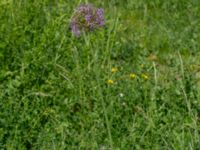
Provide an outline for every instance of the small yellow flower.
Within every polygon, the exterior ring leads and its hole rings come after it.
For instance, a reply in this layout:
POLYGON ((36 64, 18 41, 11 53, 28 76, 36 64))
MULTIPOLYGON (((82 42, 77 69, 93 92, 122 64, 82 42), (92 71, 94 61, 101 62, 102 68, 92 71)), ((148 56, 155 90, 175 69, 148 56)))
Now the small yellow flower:
POLYGON ((133 79, 136 78, 136 74, 132 73, 128 76, 131 76, 129 77, 133 79))
POLYGON ((106 82, 111 85, 114 84, 114 81, 110 79, 106 82))
POLYGON ((149 78, 148 75, 144 74, 141 74, 142 77, 147 80, 149 78))
POLYGON ((113 73, 115 73, 119 70, 116 68, 112 68, 111 71, 113 73))
POLYGON ((142 69, 144 68, 144 64, 142 64, 140 65, 142 69))

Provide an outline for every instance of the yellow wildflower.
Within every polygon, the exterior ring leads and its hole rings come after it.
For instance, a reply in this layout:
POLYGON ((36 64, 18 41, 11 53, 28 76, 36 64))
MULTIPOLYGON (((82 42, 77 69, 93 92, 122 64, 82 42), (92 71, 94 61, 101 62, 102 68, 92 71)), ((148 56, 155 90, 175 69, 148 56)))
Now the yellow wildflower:
POLYGON ((106 82, 111 85, 114 84, 114 81, 110 79, 106 82))
POLYGON ((144 64, 142 64, 140 65, 142 69, 144 68, 144 64))
POLYGON ((114 68, 111 69, 112 74, 113 73, 115 73, 119 70, 118 69, 114 67, 114 68))
POLYGON ((136 78, 136 74, 132 73, 128 76, 131 76, 129 77, 133 79, 136 78))
POLYGON ((142 77, 147 80, 149 78, 148 75, 144 74, 141 74, 142 77))

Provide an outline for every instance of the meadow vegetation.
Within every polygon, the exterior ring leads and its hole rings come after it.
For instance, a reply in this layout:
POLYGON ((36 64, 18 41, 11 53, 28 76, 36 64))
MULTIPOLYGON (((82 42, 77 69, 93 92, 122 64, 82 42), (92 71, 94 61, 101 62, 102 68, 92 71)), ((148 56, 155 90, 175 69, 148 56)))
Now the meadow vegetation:
POLYGON ((93 5, 104 9, 105 15, 105 26, 92 32, 87 32, 79 37, 73 35, 69 27, 71 16, 75 8, 86 1, 75 0, 0 0, 0 149, 18 150, 29 149, 53 150, 76 149, 125 150, 158 149, 167 150, 171 149, 180 150, 188 149, 193 150, 200 150, 200 0, 117 0, 101 1, 89 0, 93 5))

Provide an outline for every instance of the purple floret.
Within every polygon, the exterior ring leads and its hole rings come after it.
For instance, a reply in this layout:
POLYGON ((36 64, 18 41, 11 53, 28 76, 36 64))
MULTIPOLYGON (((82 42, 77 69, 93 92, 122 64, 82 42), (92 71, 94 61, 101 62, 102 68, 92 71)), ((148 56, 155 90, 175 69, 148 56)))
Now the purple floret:
POLYGON ((72 21, 70 25, 72 31, 75 36, 79 37, 80 35, 80 31, 78 27, 78 24, 76 22, 72 21))
POLYGON ((90 14, 93 12, 94 7, 92 5, 88 4, 86 5, 81 5, 75 10, 79 13, 90 14))
POLYGON ((97 18, 96 16, 96 21, 99 26, 104 26, 105 22, 104 21, 104 10, 101 8, 96 10, 97 18))
POLYGON ((85 17, 86 20, 89 24, 91 20, 92 22, 92 15, 91 14, 87 14, 85 17))

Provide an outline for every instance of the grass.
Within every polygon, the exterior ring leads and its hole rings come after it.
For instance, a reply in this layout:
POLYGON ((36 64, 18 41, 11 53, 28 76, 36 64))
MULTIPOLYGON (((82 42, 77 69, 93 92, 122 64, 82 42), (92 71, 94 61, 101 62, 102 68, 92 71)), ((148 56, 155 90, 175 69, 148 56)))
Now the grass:
POLYGON ((112 0, 103 2, 90 0, 94 5, 105 9, 106 19, 106 26, 92 33, 88 33, 78 39, 72 35, 69 29, 69 21, 74 8, 85 1, 53 0, 38 1, 24 0, 17 1, 13 0, 0 0, 0 7, 0 139, 0 149, 91 149, 118 149, 122 150, 133 149, 170 149, 181 150, 186 149, 195 150, 200 149, 200 55, 200 0, 170 0, 166 1, 154 0, 112 0), (117 68, 116 71, 112 72, 112 68, 117 68))

